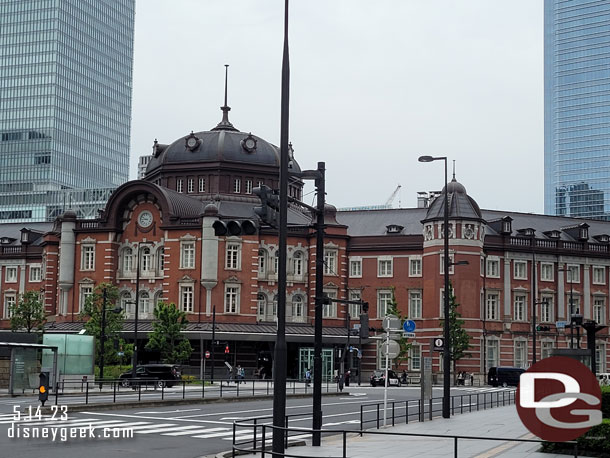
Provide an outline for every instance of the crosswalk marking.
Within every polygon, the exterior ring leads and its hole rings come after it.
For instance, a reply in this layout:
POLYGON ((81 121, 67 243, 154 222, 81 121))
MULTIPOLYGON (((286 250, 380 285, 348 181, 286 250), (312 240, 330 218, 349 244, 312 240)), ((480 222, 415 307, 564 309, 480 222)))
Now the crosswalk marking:
POLYGON ((58 419, 51 419, 50 417, 46 419, 41 421, 20 420, 18 421, 4 421, 0 422, 0 424, 13 423, 24 425, 38 426, 45 425, 49 425, 54 424, 61 423, 65 425, 68 425, 75 422, 92 421, 97 421, 97 419, 93 418, 75 419, 62 421, 58 419))
POLYGON ((164 424, 149 424, 141 426, 134 426, 134 427, 130 429, 133 429, 135 433, 142 429, 153 428, 172 427, 177 425, 174 423, 166 423, 164 424))
POLYGON ((192 434, 208 433, 222 431, 222 430, 226 430, 226 428, 202 428, 200 429, 196 429, 188 431, 171 432, 163 433, 162 434, 162 435, 171 436, 180 436, 192 434))
POLYGON ((183 430, 194 429, 198 428, 201 429, 200 425, 191 425, 193 426, 179 425, 165 428, 161 427, 160 429, 157 425, 151 425, 151 429, 147 429, 136 432, 142 434, 147 434, 160 433, 168 431, 177 430, 183 430))
POLYGON ((213 433, 209 434, 199 435, 191 436, 194 438, 200 438, 205 439, 203 438, 219 437, 233 434, 232 430, 228 430, 224 432, 213 433))

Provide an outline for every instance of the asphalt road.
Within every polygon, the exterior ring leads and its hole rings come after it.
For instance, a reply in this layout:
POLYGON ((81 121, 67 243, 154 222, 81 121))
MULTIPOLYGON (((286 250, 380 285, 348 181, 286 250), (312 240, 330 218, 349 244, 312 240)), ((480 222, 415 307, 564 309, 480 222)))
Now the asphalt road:
MULTIPOLYGON (((259 400, 206 404, 199 404, 194 400, 192 405, 169 406, 106 411, 95 411, 95 404, 86 412, 70 413, 68 404, 68 419, 61 419, 61 409, 55 419, 37 418, 15 420, 13 411, 27 407, 26 398, 0 398, 0 458, 84 458, 110 457, 191 458, 214 454, 232 448, 233 422, 255 417, 269 417, 257 423, 271 424, 272 400, 259 400), (49 438, 23 438, 24 432, 42 434, 48 430, 49 438), (70 437, 70 433, 80 435, 82 430, 87 437, 70 437), (123 436, 125 430, 134 437, 112 437, 114 435, 123 436), (91 427, 95 428, 91 438, 91 427)), ((375 427, 378 409, 370 404, 383 402, 383 388, 359 387, 353 386, 346 389, 342 395, 323 398, 323 427, 335 429, 359 429, 362 404, 364 421, 369 420, 365 427, 375 427)), ((478 392, 480 409, 485 392, 488 403, 492 392, 497 400, 502 388, 453 388, 452 394, 462 394, 454 402, 454 408, 466 410, 476 408, 478 392)), ((312 402, 309 398, 287 399, 287 412, 290 427, 310 428, 312 402)), ((418 399, 419 387, 388 388, 388 424, 391 424, 392 404, 394 402, 394 414, 404 416, 406 401, 418 399)), ((237 438, 242 441, 252 440, 253 428, 237 428, 237 438)), ((440 414, 440 398, 443 390, 434 388, 433 410, 440 414)), ((411 422, 417 417, 416 402, 411 401, 411 422)), ((296 431, 293 435, 304 436, 296 431)), ((37 402, 33 406, 34 413, 37 402)))

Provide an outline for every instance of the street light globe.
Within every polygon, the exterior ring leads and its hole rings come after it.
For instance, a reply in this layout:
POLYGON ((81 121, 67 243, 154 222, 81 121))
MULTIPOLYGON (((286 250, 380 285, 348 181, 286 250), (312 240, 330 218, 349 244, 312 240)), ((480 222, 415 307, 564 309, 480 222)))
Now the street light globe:
POLYGON ((435 159, 433 157, 428 155, 423 155, 425 156, 420 156, 418 159, 419 162, 431 162, 435 159))

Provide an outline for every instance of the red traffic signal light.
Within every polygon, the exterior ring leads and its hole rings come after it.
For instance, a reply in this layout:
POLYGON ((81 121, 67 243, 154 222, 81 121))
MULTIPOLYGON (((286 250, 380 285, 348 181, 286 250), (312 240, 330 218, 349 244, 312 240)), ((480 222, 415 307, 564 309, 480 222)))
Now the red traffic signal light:
POLYGON ((225 354, 229 354, 230 353, 230 349, 228 343, 225 347, 225 354))

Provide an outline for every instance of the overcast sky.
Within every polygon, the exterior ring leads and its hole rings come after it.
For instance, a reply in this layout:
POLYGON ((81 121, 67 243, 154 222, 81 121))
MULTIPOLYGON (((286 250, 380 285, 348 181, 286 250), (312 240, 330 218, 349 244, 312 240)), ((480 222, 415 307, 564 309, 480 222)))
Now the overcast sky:
MULTIPOLYGON (((439 190, 443 184, 443 163, 418 164, 418 155, 444 155, 456 162, 456 177, 482 208, 543 213, 543 1, 527 0, 292 0, 290 7, 290 136, 297 160, 303 169, 315 168, 318 161, 326 161, 328 201, 338 207, 384 204, 399 183, 403 187, 393 206, 415 207, 417 191, 439 190)), ((169 144, 187 133, 211 129, 221 120, 225 64, 229 64, 230 121, 241 131, 251 132, 278 146, 280 129, 280 94, 284 0, 136 0, 136 19, 131 161, 131 177, 135 178, 138 155, 150 154, 154 138, 169 144)), ((313 196, 303 199, 310 204, 313 196)))

